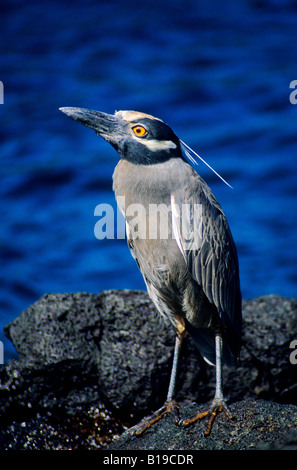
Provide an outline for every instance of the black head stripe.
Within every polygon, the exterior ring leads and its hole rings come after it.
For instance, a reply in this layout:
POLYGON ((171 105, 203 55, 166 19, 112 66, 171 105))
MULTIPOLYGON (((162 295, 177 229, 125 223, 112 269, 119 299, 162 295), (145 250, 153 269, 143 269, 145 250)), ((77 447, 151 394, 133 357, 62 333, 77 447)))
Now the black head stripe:
POLYGON ((179 146, 179 140, 175 134, 169 126, 163 122, 158 120, 148 119, 150 118, 145 118, 133 122, 134 125, 141 124, 148 130, 148 134, 147 138, 162 141, 171 141, 175 143, 175 144, 179 146))

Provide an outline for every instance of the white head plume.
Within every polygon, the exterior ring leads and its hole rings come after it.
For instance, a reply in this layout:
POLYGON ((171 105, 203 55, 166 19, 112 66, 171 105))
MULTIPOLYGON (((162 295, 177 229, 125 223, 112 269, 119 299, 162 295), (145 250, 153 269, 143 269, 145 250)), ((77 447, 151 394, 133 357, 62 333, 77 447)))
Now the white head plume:
POLYGON ((201 161, 215 173, 224 183, 232 189, 233 189, 231 185, 220 175, 200 156, 192 149, 185 143, 181 140, 180 141, 181 145, 182 143, 182 148, 185 154, 185 155, 192 164, 197 165, 198 165, 198 163, 194 156, 198 157, 201 161))

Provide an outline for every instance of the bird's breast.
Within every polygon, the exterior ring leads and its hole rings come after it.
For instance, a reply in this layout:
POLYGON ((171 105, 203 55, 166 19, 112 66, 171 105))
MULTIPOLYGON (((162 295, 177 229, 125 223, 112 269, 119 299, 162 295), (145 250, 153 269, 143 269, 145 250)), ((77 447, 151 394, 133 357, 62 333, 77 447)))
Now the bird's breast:
POLYGON ((208 326, 210 320, 208 309, 209 305, 201 288, 194 280, 189 270, 181 247, 178 242, 178 236, 175 229, 176 223, 174 219, 176 211, 186 196, 196 189, 199 182, 190 167, 179 159, 173 159, 162 164, 146 166, 136 165, 124 160, 120 161, 115 169, 113 177, 113 187, 118 205, 127 222, 127 237, 130 250, 137 263, 146 283, 149 293, 159 312, 172 319, 181 314, 196 326, 208 326), (195 315, 199 309, 199 316, 195 315))
POLYGON ((165 163, 152 165, 137 165, 125 160, 121 160, 116 167, 113 176, 113 187, 115 194, 117 200, 119 196, 126 198, 126 205, 138 203, 146 207, 150 204, 170 204, 170 194, 179 187, 178 182, 180 178, 180 173, 178 159, 172 159, 165 163))

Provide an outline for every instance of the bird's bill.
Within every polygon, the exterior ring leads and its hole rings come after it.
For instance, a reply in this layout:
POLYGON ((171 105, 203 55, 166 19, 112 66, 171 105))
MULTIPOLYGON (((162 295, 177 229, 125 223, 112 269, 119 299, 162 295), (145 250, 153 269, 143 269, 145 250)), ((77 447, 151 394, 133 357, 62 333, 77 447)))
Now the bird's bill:
POLYGON ((92 129, 98 134, 103 136, 107 136, 113 134, 117 126, 118 118, 114 115, 113 115, 93 110, 83 108, 71 107, 63 107, 59 109, 69 117, 83 125, 92 129))

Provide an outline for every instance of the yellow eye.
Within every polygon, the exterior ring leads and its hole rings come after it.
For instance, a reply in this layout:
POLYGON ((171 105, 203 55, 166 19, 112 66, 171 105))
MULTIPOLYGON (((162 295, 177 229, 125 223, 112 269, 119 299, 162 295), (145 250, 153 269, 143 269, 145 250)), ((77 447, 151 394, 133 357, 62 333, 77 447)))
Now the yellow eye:
POLYGON ((132 129, 135 134, 139 137, 142 137, 146 135, 147 134, 147 130, 142 126, 141 125, 137 125, 132 128, 132 129))

